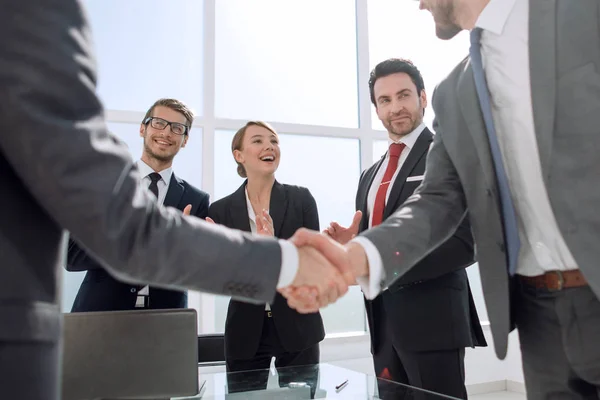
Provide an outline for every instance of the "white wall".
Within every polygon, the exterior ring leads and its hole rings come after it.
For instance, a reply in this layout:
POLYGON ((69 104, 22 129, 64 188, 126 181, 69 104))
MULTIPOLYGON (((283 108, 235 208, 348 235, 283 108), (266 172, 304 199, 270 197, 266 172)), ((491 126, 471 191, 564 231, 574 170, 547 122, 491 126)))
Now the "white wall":
POLYGON ((515 331, 510 334, 510 341, 508 351, 507 360, 510 360, 507 372, 507 380, 524 384, 524 378, 521 359, 520 345, 518 335, 519 334, 515 331))

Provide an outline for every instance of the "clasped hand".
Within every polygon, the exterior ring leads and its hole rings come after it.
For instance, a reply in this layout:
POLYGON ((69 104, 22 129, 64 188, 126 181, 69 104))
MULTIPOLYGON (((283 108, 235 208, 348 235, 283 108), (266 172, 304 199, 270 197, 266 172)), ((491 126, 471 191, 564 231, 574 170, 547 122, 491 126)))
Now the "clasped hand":
POLYGON ((356 243, 350 242, 344 245, 337 242, 329 235, 302 228, 289 240, 298 248, 299 258, 299 265, 297 274, 291 285, 278 291, 286 298, 290 307, 302 313, 312 313, 329 304, 334 302, 348 291, 348 286, 354 284, 357 277, 366 277, 369 273, 366 255, 362 247, 356 243))

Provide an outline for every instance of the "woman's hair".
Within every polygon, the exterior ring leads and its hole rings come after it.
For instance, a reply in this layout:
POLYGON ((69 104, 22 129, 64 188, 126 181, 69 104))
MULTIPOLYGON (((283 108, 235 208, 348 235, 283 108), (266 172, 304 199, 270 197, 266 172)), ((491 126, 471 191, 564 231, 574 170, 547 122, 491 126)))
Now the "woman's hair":
MULTIPOLYGON (((236 132, 232 140, 231 150, 233 155, 234 150, 242 150, 242 145, 245 134, 248 127, 253 126, 258 126, 266 129, 276 135, 278 134, 271 125, 265 122, 261 121, 249 121, 241 128, 236 132)), ((247 174, 243 165, 235 160, 235 156, 234 159, 237 164, 237 174, 243 178, 247 178, 247 174)))

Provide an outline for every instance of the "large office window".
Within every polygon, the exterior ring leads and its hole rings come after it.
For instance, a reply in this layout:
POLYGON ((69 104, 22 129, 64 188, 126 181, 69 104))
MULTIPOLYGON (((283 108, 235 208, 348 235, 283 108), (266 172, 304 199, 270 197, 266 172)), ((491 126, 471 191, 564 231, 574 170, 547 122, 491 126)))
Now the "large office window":
POLYGON ((184 101, 198 113, 202 112, 203 98, 203 0, 84 0, 87 9, 95 43, 98 65, 98 92, 107 109, 114 110, 144 111, 159 97, 172 97, 184 101))
MULTIPOLYGON (((387 149, 387 141, 368 97, 367 85, 369 69, 388 57, 411 58, 423 73, 429 99, 436 85, 468 53, 468 36, 463 33, 447 43, 435 38, 433 21, 429 13, 418 10, 418 2, 411 0, 252 0, 84 0, 91 25, 98 65, 98 93, 107 110, 108 128, 126 143, 134 159, 141 155, 142 140, 139 136, 139 124, 146 109, 160 97, 173 97, 188 103, 197 114, 188 144, 175 159, 174 172, 192 184, 210 193, 212 202, 231 193, 244 181, 237 176, 230 149, 232 133, 249 120, 265 120, 277 127, 281 137, 282 161, 276 176, 280 182, 308 187, 317 202, 322 230, 333 220, 348 226, 354 213, 354 201, 360 172, 379 159, 387 149)), ((328 334, 366 331, 361 289, 353 287, 348 295, 322 312, 328 334)), ((191 293, 189 305, 199 310, 199 330, 206 333, 223 330, 228 297, 191 293)), ((63 310, 69 310, 83 273, 66 273, 64 281, 63 310)), ((477 270, 476 265, 468 270, 481 319, 486 319, 477 270)), ((425 120, 430 129, 434 111, 428 107, 425 120)))
POLYGON ((217 117, 240 119, 260 119, 277 122, 344 127, 358 127, 357 67, 355 3, 350 0, 305 0, 301 1, 279 0, 228 0, 216 2, 215 108, 217 117))
POLYGON ((374 140, 373 143, 373 159, 375 162, 378 160, 388 151, 389 145, 387 140, 374 140))

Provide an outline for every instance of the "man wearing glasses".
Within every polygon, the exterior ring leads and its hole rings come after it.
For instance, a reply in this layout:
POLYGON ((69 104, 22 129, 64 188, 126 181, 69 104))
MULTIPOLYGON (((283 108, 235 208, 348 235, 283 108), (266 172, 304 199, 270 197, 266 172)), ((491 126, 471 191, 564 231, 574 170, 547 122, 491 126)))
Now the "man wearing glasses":
MULTIPOLYGON (((163 205, 177 208, 188 214, 204 219, 207 215, 209 204, 209 195, 176 176, 172 170, 173 159, 186 144, 189 138, 189 133, 194 117, 192 111, 183 103, 174 99, 159 99, 147 111, 140 126, 140 135, 143 139, 143 150, 141 158, 137 163, 142 179, 142 186, 147 187, 163 205)), ((111 276, 100 264, 77 245, 74 241, 70 241, 68 254, 67 271, 87 271, 72 307, 72 312, 107 311, 143 309, 187 308, 187 293, 121 282, 111 276)))

